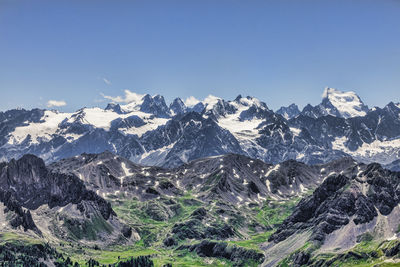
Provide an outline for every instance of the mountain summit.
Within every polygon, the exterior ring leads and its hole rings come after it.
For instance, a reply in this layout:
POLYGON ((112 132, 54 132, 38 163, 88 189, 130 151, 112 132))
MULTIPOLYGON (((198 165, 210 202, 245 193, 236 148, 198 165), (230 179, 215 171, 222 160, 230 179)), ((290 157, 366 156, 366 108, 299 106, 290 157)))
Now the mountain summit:
POLYGON ((300 114, 300 111, 297 105, 293 103, 287 107, 283 106, 276 111, 276 113, 281 115, 286 119, 288 120, 295 117, 300 114))
POLYGON ((368 106, 364 104, 360 98, 356 93, 351 91, 345 92, 332 88, 325 88, 322 97, 323 97, 322 101, 319 105, 315 106, 308 105, 304 108, 302 112, 304 115, 316 118, 329 115, 336 116, 334 117, 348 118, 365 116, 369 110, 368 106))
POLYGON ((325 108, 328 114, 341 117, 346 118, 361 116, 365 116, 369 110, 367 106, 363 103, 359 96, 354 92, 351 91, 347 92, 343 92, 333 88, 326 88, 324 91, 322 104, 325 108))

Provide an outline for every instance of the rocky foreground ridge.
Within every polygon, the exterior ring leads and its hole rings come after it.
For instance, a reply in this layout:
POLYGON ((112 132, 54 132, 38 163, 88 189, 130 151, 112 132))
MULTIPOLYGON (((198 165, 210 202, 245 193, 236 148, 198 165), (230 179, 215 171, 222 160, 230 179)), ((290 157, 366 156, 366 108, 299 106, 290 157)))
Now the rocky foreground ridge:
POLYGON ((310 165, 292 160, 273 165, 241 155, 229 154, 195 160, 172 169, 139 165, 110 152, 98 154, 83 154, 58 161, 46 166, 43 160, 32 155, 25 155, 20 159, 0 164, 0 224, 4 226, 0 237, 30 244, 32 238, 48 243, 60 253, 70 256, 73 261, 83 264, 91 259, 102 262, 102 252, 112 256, 107 262, 129 261, 125 255, 147 255, 148 251, 152 251, 150 259, 155 262, 177 266, 199 262, 216 266, 224 265, 245 266, 307 265, 326 266, 337 264, 345 266, 348 261, 363 263, 390 260, 396 261, 399 223, 399 173, 387 170, 377 163, 367 164, 359 163, 350 158, 344 158, 324 164, 310 165))
POLYGON ((131 238, 131 234, 126 234, 128 228, 119 221, 109 202, 87 188, 79 178, 72 174, 66 174, 54 172, 47 168, 43 160, 33 155, 24 155, 22 158, 5 163, 0 163, 0 202, 4 208, 1 218, 4 230, 20 229, 26 232, 31 229, 33 235, 40 238, 53 237, 73 241, 81 240, 105 242, 118 237, 131 238))

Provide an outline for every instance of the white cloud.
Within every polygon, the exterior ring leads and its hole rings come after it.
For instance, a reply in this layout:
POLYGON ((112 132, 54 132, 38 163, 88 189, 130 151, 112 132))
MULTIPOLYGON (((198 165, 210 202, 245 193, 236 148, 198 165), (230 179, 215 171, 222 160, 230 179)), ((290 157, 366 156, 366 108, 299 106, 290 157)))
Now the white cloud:
POLYGON ((124 103, 139 102, 144 96, 145 95, 138 94, 126 89, 125 91, 124 89, 125 96, 118 96, 112 97, 114 96, 110 96, 104 95, 102 92, 101 95, 106 99, 108 99, 116 103, 124 103))
POLYGON ((65 101, 61 100, 62 101, 53 100, 49 100, 47 103, 47 107, 58 107, 65 106, 68 104, 65 101))
POLYGON ((210 94, 211 95, 209 95, 205 98, 203 102, 210 105, 215 105, 221 98, 214 96, 210 94))
POLYGON ((196 104, 200 102, 199 100, 192 96, 191 96, 187 98, 186 99, 184 102, 187 107, 192 107, 196 105, 196 104))
POLYGON ((112 84, 111 81, 105 78, 102 78, 102 80, 103 80, 105 84, 110 85, 112 84))

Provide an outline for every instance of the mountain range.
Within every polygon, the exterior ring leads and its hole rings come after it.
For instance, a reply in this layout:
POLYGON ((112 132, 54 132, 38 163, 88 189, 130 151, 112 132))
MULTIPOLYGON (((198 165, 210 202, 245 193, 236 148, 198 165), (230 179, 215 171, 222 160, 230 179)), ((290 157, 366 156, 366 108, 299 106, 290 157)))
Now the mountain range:
POLYGON ((355 93, 326 88, 321 103, 315 106, 306 105, 301 112, 296 104, 273 111, 263 102, 255 98, 239 96, 230 102, 211 95, 201 102, 193 98, 185 102, 178 98, 168 106, 162 96, 134 95, 131 102, 124 105, 110 103, 104 108, 83 108, 74 113, 35 109, 31 110, 16 109, 0 113, 0 254, 0 263, 13 266, 159 266, 369 266, 399 263, 400 251, 399 231, 400 172, 400 104, 390 103, 382 108, 368 108, 355 93))
POLYGON ((316 106, 306 105, 302 111, 294 104, 274 111, 268 108, 267 104, 255 98, 238 96, 231 102, 211 95, 202 101, 193 99, 185 103, 178 97, 168 106, 162 96, 137 95, 133 101, 123 105, 111 103, 104 108, 83 108, 73 113, 64 113, 53 110, 43 110, 39 109, 27 110, 22 109, 0 112, 0 159, 7 161, 13 158, 19 158, 28 153, 41 157, 48 163, 84 153, 100 153, 108 150, 139 164, 172 168, 195 159, 231 153, 239 154, 265 161, 273 164, 292 159, 309 164, 325 163, 348 155, 363 163, 378 162, 394 170, 399 169, 400 149, 400 104, 391 102, 384 107, 368 108, 354 92, 344 92, 331 88, 326 88, 323 94, 322 102, 316 106))
POLYGON ((21 264, 45 262, 45 266, 85 265, 94 267, 98 263, 115 263, 119 266, 216 266, 354 266, 358 264, 396 262, 400 251, 399 233, 400 173, 387 170, 377 163, 364 164, 347 157, 324 164, 309 165, 291 159, 274 165, 238 154, 229 154, 198 159, 174 168, 141 166, 108 151, 98 154, 82 154, 46 165, 43 160, 33 155, 25 155, 19 159, 0 164, 0 222, 2 226, 0 233, 0 262, 21 264), (126 260, 130 262, 143 262, 138 265, 120 265, 126 260), (134 255, 141 256, 129 260, 134 255))

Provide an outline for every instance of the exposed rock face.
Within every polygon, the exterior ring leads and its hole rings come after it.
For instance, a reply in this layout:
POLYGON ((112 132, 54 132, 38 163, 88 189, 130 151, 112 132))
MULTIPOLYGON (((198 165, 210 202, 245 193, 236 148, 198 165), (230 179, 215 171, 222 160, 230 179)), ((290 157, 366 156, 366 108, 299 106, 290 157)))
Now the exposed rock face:
MULTIPOLYGON (((81 179, 88 188, 96 191, 100 194, 117 194, 122 193, 128 196, 136 197, 142 201, 156 199, 162 196, 180 196, 189 190, 201 200, 208 202, 217 199, 230 203, 241 204, 248 202, 258 203, 268 197, 283 198, 296 196, 316 187, 330 172, 338 172, 357 164, 351 159, 346 158, 326 164, 311 166, 292 160, 275 165, 267 164, 259 160, 254 160, 245 156, 233 154, 196 160, 173 169, 140 166, 109 152, 99 154, 84 154, 48 165, 53 171, 68 174, 73 174, 81 179)), ((163 221, 175 215, 177 211, 175 206, 161 207, 157 205, 148 206, 143 209, 154 219, 163 221)))
POLYGON ((293 261, 296 267, 298 266, 302 266, 307 264, 308 263, 310 258, 310 254, 309 254, 305 252, 301 251, 301 252, 295 254, 294 259, 294 261, 293 261))
POLYGON ((287 107, 282 107, 277 110, 276 113, 281 115, 286 119, 288 120, 293 118, 300 114, 300 111, 297 105, 293 103, 287 107))
POLYGON ((9 192, 5 193, 1 191, 0 192, 0 201, 3 202, 6 207, 5 212, 6 213, 10 212, 14 212, 14 215, 10 221, 10 225, 15 228, 22 226, 24 230, 25 231, 29 230, 33 230, 34 231, 40 235, 40 231, 35 224, 32 218, 31 214, 29 210, 24 210, 21 206, 15 199, 13 195, 9 192))
POLYGON ((62 237, 71 236, 71 238, 96 240, 105 235, 110 234, 115 230, 129 239, 132 234, 132 229, 122 228, 125 226, 119 222, 109 202, 105 200, 92 191, 87 189, 83 182, 73 174, 66 174, 52 171, 47 168, 42 160, 32 155, 26 155, 18 160, 12 160, 8 163, 4 163, 0 164, 0 201, 4 203, 6 213, 12 213, 9 225, 17 229, 20 225, 25 231, 32 230, 41 236, 41 229, 45 231, 53 231, 55 235, 62 237), (44 212, 39 211, 42 220, 46 221, 47 226, 43 225, 37 225, 32 217, 31 212, 37 212, 37 210, 47 210, 44 212), (58 221, 65 222, 59 226, 58 221))
POLYGON ((110 110, 115 112, 119 114, 123 114, 124 113, 121 109, 121 106, 118 104, 113 103, 109 103, 106 107, 105 110, 110 110))
MULTIPOLYGON (((59 172, 67 174, 73 174, 81 179, 84 184, 89 188, 98 192, 102 195, 123 193, 131 196, 133 195, 137 197, 141 200, 147 200, 154 199, 164 194, 177 196, 182 194, 182 190, 177 187, 176 183, 173 182, 173 178, 176 174, 167 169, 163 169, 158 167, 148 167, 138 165, 122 157, 114 155, 110 152, 106 152, 99 154, 83 154, 76 157, 61 160, 48 166, 55 172, 59 172)), ((173 213, 169 212, 170 216, 173 213)))
POLYGON ((144 112, 150 113, 160 117, 168 117, 169 115, 169 110, 166 104, 163 96, 157 95, 153 97, 152 97, 148 94, 144 96, 142 106, 141 104, 140 110, 144 112))
POLYGON ((187 107, 186 106, 180 98, 176 98, 170 105, 170 109, 173 113, 175 115, 182 114, 186 112, 187 111, 187 107))
POLYGON ((368 165, 360 165, 356 168, 352 168, 354 171, 343 174, 336 174, 328 176, 311 196, 300 201, 293 214, 289 216, 274 234, 270 236, 270 241, 280 242, 298 231, 311 230, 313 240, 323 242, 326 236, 336 230, 346 225, 352 220, 356 225, 371 222, 379 213, 383 215, 389 215, 395 206, 399 204, 399 193, 400 173, 388 171, 384 169, 378 164, 370 164, 368 165))
POLYGON ((362 250, 356 248, 347 250, 341 252, 325 254, 319 254, 308 249, 296 251, 285 259, 285 264, 296 267, 305 266, 318 267, 341 266, 348 262, 365 263, 370 266, 372 262, 379 262, 378 258, 384 262, 390 262, 395 261, 399 254, 399 240, 385 240, 371 250, 366 249, 362 250))
POLYGON ((126 238, 130 238, 132 235, 132 228, 128 226, 124 225, 122 229, 122 233, 126 238))
MULTIPOLYGON (((96 204, 102 216, 107 220, 111 215, 115 215, 109 203, 97 195, 92 191, 87 190, 82 182, 78 177, 71 175, 50 172, 46 167, 42 159, 32 155, 26 155, 18 160, 12 160, 0 170, 0 189, 3 194, 7 194, 14 199, 24 207, 30 209, 36 209, 44 204, 48 204, 50 208, 57 206, 61 207, 67 205, 68 203, 79 204, 83 201, 91 201, 96 204)), ((84 207, 81 206, 82 212, 84 212, 84 207)))

